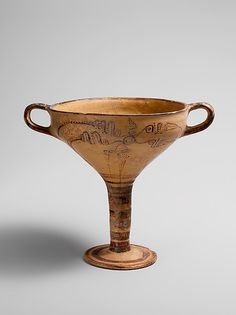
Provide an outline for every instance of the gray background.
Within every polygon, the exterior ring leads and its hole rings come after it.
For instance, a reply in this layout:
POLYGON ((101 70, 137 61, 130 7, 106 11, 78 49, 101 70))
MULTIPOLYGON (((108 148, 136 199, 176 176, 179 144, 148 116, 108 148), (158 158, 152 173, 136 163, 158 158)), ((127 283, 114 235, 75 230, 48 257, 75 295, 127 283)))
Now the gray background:
MULTIPOLYGON (((126 314, 235 315, 236 266, 235 191, 235 128, 236 18, 235 1, 41 1, 14 1, 0 0, 0 44, 1 124, 0 231, 0 313, 4 315, 25 315, 126 314), (186 102, 207 101, 216 109, 216 120, 207 131, 181 139, 145 169, 135 183, 133 198, 132 242, 148 246, 159 254, 159 262, 149 268, 128 272, 110 271, 92 267, 81 261, 84 250, 94 245, 108 242, 108 206, 105 186, 99 175, 67 146, 53 138, 31 131, 23 122, 24 107, 33 102, 53 103, 70 99, 97 96, 131 96, 168 98, 186 102)), ((205 114, 200 111, 192 113, 188 123, 196 123, 204 119, 205 114)), ((47 114, 35 112, 33 116, 36 121, 48 124, 47 114)))

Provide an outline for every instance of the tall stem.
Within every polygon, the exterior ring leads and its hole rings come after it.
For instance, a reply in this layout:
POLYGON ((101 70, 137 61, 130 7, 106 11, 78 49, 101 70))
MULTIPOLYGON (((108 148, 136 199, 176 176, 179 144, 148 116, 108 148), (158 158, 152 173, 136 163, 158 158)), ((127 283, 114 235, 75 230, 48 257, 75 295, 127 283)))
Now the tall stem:
POLYGON ((117 183, 113 182, 106 182, 107 187, 108 191, 109 204, 110 220, 110 250, 114 252, 125 252, 130 250, 130 244, 129 240, 131 220, 131 196, 132 192, 133 182, 121 182, 117 183))

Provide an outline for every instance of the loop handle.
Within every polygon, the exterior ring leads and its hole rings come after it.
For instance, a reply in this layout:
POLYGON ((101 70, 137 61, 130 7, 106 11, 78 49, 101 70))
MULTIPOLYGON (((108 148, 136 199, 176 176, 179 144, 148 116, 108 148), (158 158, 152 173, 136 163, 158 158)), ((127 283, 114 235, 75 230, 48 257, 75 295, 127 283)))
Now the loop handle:
POLYGON ((207 111, 207 118, 201 123, 194 126, 186 126, 186 128, 184 134, 181 136, 184 136, 199 132, 204 130, 210 126, 214 119, 214 111, 213 107, 209 104, 204 102, 197 102, 199 103, 194 103, 188 104, 188 114, 192 111, 198 109, 203 109, 207 111))
POLYGON ((49 106, 45 104, 39 103, 33 103, 35 104, 28 105, 25 110, 24 113, 24 119, 27 125, 32 129, 39 132, 46 134, 51 135, 50 130, 50 126, 48 127, 41 126, 33 122, 31 118, 31 114, 32 110, 37 109, 45 110, 45 111, 49 112, 49 106))

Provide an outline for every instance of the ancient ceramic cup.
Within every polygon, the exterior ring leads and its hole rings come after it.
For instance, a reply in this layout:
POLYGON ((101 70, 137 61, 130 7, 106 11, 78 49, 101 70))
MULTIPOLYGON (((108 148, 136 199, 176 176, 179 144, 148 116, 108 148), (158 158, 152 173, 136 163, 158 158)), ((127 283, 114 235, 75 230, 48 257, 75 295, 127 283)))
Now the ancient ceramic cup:
POLYGON ((25 110, 24 116, 26 124, 33 130, 53 136, 65 142, 93 167, 97 170, 104 180, 108 191, 110 216, 110 244, 96 246, 86 251, 84 257, 85 261, 95 266, 112 269, 134 269, 148 266, 156 262, 156 253, 145 247, 130 244, 129 240, 131 219, 131 194, 134 181, 141 171, 155 158, 172 144, 178 138, 204 130, 211 124, 214 118, 214 111, 211 105, 204 103, 194 103, 188 105, 182 102, 161 99, 141 98, 96 98, 68 101, 50 106, 38 103, 29 105, 25 110), (48 112, 52 123, 47 127, 40 126, 31 120, 31 112, 35 109, 40 109, 48 112), (189 112, 200 108, 206 110, 207 116, 206 121, 191 127, 187 125, 187 119, 189 112))

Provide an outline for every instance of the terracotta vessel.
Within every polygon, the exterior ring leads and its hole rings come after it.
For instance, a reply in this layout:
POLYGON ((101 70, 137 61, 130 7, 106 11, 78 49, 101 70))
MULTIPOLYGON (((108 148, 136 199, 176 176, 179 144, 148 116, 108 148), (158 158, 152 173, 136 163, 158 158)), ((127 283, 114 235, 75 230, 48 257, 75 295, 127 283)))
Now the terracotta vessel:
POLYGON ((156 260, 156 253, 145 247, 131 244, 129 240, 131 219, 131 194, 134 181, 141 171, 155 158, 172 144, 178 138, 204 130, 212 123, 214 116, 214 109, 208 103, 194 103, 188 105, 182 102, 159 99, 143 98, 97 98, 68 101, 50 106, 43 104, 31 104, 25 110, 24 116, 26 124, 33 130, 55 137, 65 142, 93 167, 97 170, 104 180, 108 191, 110 216, 110 244, 96 246, 86 251, 84 258, 86 262, 95 266, 112 269, 133 269, 142 268, 153 264, 156 260), (49 127, 44 127, 32 122, 31 113, 33 109, 40 109, 48 112, 52 121, 49 127), (195 126, 187 126, 187 119, 189 112, 198 108, 206 109, 207 117, 205 121, 195 126))

